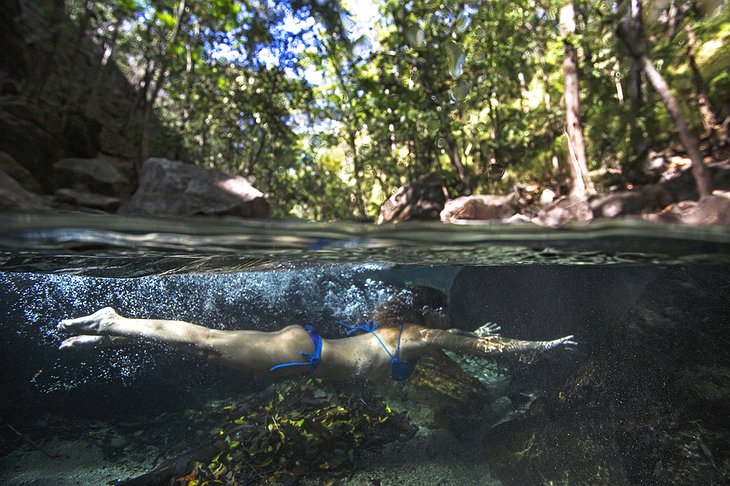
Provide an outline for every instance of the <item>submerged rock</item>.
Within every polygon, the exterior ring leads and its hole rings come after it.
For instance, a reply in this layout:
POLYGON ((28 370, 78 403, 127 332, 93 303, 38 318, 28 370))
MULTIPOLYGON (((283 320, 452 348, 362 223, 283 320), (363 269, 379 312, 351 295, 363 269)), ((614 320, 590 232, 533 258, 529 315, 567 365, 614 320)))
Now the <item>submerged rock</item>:
POLYGON ((728 305, 720 283, 727 281, 727 271, 717 267, 694 270, 669 269, 648 287, 628 318, 613 323, 605 339, 589 347, 587 356, 578 369, 564 384, 534 403, 524 416, 496 426, 483 439, 485 454, 496 475, 506 484, 598 484, 613 485, 646 484, 727 484, 730 480, 730 441, 728 437, 726 418, 730 412, 730 359, 726 347, 730 334, 728 305), (686 309, 680 322, 663 316, 670 304, 677 312, 686 309))
POLYGON ((269 205, 264 195, 254 187, 245 177, 227 175, 217 170, 207 170, 193 165, 161 158, 149 158, 142 166, 139 178, 139 187, 130 200, 119 209, 119 213, 130 215, 155 216, 229 215, 254 218, 268 218, 270 209, 269 205))
POLYGON ((442 352, 437 352, 424 357, 419 362, 412 376, 405 384, 405 391, 410 397, 407 401, 407 410, 419 423, 426 424, 432 428, 444 428, 461 433, 467 432, 470 428, 477 427, 483 420, 483 415, 491 400, 488 390, 479 380, 463 371, 456 363, 442 352))

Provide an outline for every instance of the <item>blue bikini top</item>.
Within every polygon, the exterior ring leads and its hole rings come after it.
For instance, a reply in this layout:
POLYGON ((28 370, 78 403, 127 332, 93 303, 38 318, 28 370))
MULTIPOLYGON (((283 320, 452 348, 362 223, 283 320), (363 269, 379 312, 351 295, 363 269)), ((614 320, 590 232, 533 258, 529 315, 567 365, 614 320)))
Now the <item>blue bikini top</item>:
POLYGON ((350 329, 347 333, 348 336, 356 331, 361 330, 372 334, 378 341, 391 359, 391 379, 398 381, 403 381, 409 378, 415 369, 418 359, 410 361, 404 361, 400 360, 400 350, 401 338, 405 324, 401 324, 400 331, 398 337, 398 341, 395 353, 391 353, 386 345, 382 340, 375 332, 378 327, 377 323, 373 320, 357 326, 351 326, 341 322, 336 323, 350 329))

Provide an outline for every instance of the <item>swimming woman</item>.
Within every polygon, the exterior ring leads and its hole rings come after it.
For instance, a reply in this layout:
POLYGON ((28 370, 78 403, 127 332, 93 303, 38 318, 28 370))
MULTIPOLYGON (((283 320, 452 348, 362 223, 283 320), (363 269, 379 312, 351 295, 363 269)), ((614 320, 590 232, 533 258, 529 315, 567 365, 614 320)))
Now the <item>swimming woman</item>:
POLYGON ((448 319, 441 309, 418 305, 412 298, 407 306, 395 301, 381 309, 375 320, 360 326, 349 327, 349 334, 362 331, 357 335, 334 339, 321 338, 312 328, 292 325, 275 332, 247 330, 218 330, 183 321, 174 320, 125 318, 108 306, 88 316, 63 320, 58 325, 59 330, 75 333, 60 344, 60 349, 75 349, 130 345, 142 341, 161 343, 213 362, 249 372, 274 376, 286 376, 309 373, 316 377, 336 380, 359 376, 373 381, 389 375, 400 381, 409 377, 418 359, 431 350, 442 349, 464 354, 490 357, 517 354, 538 353, 575 344, 571 335, 550 341, 529 341, 505 338, 496 334, 497 326, 488 324, 472 332, 455 329, 445 329, 448 319))

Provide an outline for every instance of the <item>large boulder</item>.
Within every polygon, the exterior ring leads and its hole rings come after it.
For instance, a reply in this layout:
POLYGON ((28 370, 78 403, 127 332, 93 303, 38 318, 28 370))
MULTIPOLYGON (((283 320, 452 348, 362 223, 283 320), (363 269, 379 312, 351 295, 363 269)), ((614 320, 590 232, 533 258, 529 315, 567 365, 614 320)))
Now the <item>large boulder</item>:
POLYGON ((439 350, 428 354, 420 359, 414 373, 405 383, 398 385, 389 384, 385 386, 394 388, 400 392, 393 397, 394 401, 403 401, 402 405, 408 408, 409 415, 421 423, 425 423, 431 428, 445 428, 458 433, 464 433, 478 427, 484 420, 485 409, 492 399, 486 387, 476 378, 465 372, 457 363, 439 350))
POLYGON ((128 197, 133 190, 130 181, 115 165, 116 160, 102 155, 96 158, 68 158, 57 161, 53 166, 56 176, 56 183, 58 187, 72 189, 76 191, 115 197, 128 197))
POLYGON ((1 170, 14 179, 26 190, 35 193, 42 193, 43 190, 40 184, 26 168, 21 165, 9 154, 3 151, 0 151, 0 170, 1 170))
POLYGON ((557 226, 577 222, 586 222, 593 219, 593 213, 588 202, 584 200, 573 200, 568 197, 564 197, 553 204, 540 211, 538 215, 530 221, 534 223, 549 226, 557 226))
POLYGON ((57 121, 51 114, 44 114, 35 106, 25 106, 21 101, 13 103, 5 103, 0 109, 0 148, 12 156, 14 160, 36 177, 45 192, 52 192, 54 186, 53 173, 50 169, 51 162, 70 155, 64 147, 60 135, 52 132, 43 126, 43 122, 51 124, 57 121))
POLYGON ((26 190, 14 179, 0 169, 0 210, 11 210, 37 212, 42 211, 49 211, 50 208, 42 197, 26 190))
POLYGON ((676 201, 676 196, 669 191, 668 188, 661 184, 649 184, 638 189, 614 192, 597 198, 591 201, 590 205, 595 217, 600 218, 611 218, 630 215, 635 215, 655 213, 661 210, 668 205, 676 201))
POLYGON ((254 218, 267 218, 270 210, 269 205, 264 195, 258 190, 244 177, 227 175, 217 170, 207 170, 193 165, 161 158, 150 158, 144 162, 140 172, 138 188, 129 201, 118 210, 120 214, 150 216, 229 215, 254 218))
POLYGON ((443 176, 439 173, 432 173, 421 177, 411 184, 403 186, 382 205, 377 223, 395 223, 410 220, 438 220, 439 214, 444 207, 447 195, 443 183, 443 176))
MULTIPOLYGON (((54 0, 0 0, 0 91, 3 95, 0 110, 0 149, 8 153, 37 180, 45 194, 53 194, 59 187, 53 165, 58 160, 71 157, 92 158, 100 152, 134 160, 138 164, 143 130, 149 135, 149 153, 157 156, 184 157, 180 136, 165 128, 155 115, 146 117, 144 107, 137 103, 140 95, 115 62, 101 63, 104 57, 103 48, 84 26, 70 18, 62 3, 54 0)), ((27 189, 26 179, 4 169, 27 189)))
POLYGON ((711 195, 703 197, 698 201, 682 201, 670 207, 668 211, 658 215, 652 215, 646 219, 658 220, 668 222, 679 223, 691 225, 730 225, 730 191, 714 191, 711 195))
POLYGON ((502 220, 507 219, 516 215, 518 211, 517 195, 514 193, 506 195, 482 195, 464 196, 448 201, 440 215, 441 220, 446 222, 450 221, 467 220, 502 220))

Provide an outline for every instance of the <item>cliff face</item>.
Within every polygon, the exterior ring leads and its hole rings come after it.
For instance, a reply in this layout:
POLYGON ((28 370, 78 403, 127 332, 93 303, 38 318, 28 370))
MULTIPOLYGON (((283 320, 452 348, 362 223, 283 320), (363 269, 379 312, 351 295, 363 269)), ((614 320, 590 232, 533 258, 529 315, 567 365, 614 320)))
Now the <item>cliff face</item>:
MULTIPOLYGON (((36 180, 43 193, 50 194, 58 189, 52 165, 62 158, 89 158, 103 155, 132 181, 136 181, 136 169, 140 164, 140 142, 142 135, 144 105, 136 89, 113 62, 103 63, 103 49, 88 39, 84 32, 67 17, 63 2, 48 0, 4 0, 0 5, 0 117, 0 151, 6 152, 36 180)), ((166 130, 156 118, 150 125, 150 155, 178 158, 182 155, 179 137, 166 130)))

